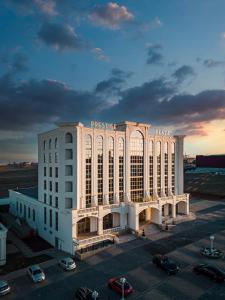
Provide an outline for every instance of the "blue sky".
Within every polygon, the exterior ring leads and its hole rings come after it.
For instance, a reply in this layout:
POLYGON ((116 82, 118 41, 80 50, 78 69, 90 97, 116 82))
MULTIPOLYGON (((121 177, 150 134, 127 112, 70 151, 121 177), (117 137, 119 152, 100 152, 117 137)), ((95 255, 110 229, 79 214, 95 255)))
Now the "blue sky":
POLYGON ((95 119, 112 122, 127 119, 148 122, 154 126, 171 128, 174 133, 187 134, 185 152, 194 155, 200 153, 224 153, 225 103, 225 17, 225 2, 221 0, 214 1, 204 0, 176 0, 164 1, 142 0, 136 1, 132 0, 112 2, 107 1, 43 0, 7 0, 0 3, 0 27, 1 31, 0 64, 0 162, 27 160, 37 160, 36 133, 53 128, 56 121, 69 120, 79 120, 84 121, 95 119))

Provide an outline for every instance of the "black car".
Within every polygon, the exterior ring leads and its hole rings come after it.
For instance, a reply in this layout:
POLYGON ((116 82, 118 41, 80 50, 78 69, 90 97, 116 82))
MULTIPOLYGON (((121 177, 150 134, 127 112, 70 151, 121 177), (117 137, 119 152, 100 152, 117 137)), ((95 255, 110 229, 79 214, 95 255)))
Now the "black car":
MULTIPOLYGON (((81 288, 77 289, 76 294, 76 299, 83 300, 92 300, 94 299, 93 296, 92 297, 94 291, 86 287, 79 287, 81 288)), ((96 299, 99 299, 98 295, 96 299)))
POLYGON ((165 271, 170 275, 171 274, 176 274, 179 270, 179 268, 177 264, 166 256, 160 255, 162 254, 158 254, 153 257, 152 262, 158 267, 159 267, 165 271))
POLYGON ((210 278, 215 281, 220 282, 224 282, 225 280, 225 272, 218 268, 214 266, 206 264, 197 264, 193 269, 193 271, 197 274, 202 274, 210 278))

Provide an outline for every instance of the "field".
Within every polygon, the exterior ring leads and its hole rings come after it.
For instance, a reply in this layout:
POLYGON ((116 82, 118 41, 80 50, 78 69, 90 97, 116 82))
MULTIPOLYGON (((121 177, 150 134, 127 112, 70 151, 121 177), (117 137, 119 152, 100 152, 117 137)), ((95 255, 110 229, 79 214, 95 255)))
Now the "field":
POLYGON ((3 166, 0 166, 0 198, 3 198, 8 196, 8 190, 11 189, 21 188, 25 187, 29 187, 37 185, 38 179, 37 165, 33 166, 25 167, 3 166))

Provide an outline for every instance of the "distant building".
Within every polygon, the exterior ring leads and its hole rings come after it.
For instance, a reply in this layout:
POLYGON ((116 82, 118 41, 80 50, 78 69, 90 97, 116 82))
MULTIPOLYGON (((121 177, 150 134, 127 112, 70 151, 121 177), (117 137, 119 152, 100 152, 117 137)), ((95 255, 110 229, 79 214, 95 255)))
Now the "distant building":
POLYGON ((189 214, 189 195, 183 193, 183 136, 151 135, 149 131, 151 125, 134 122, 124 122, 117 124, 109 124, 94 122, 93 126, 86 127, 78 121, 77 123, 64 123, 54 130, 39 135, 38 144, 38 189, 29 189, 10 191, 11 202, 10 210, 14 215, 27 221, 28 225, 35 229, 39 235, 57 248, 73 254, 75 250, 112 238, 114 233, 130 229, 137 232, 141 222, 150 222, 161 225, 164 219, 168 218, 175 219, 177 214, 189 214))
POLYGON ((201 155, 197 155, 196 158, 196 167, 199 168, 225 168, 225 155, 207 155, 209 156, 201 155))

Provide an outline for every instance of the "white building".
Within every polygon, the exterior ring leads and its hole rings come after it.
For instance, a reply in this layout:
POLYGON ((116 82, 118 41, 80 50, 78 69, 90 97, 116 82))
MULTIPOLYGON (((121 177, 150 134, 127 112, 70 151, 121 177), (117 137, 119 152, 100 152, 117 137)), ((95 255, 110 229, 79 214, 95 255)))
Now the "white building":
POLYGON ((6 243, 7 233, 7 229, 3 226, 4 225, 0 223, 0 265, 4 265, 6 262, 6 243))
POLYGON ((137 232, 141 223, 145 221, 155 223, 160 225, 167 216, 175 219, 177 214, 189 214, 189 196, 183 193, 183 136, 170 136, 161 132, 156 135, 150 135, 150 125, 134 122, 124 122, 112 125, 92 121, 90 128, 79 123, 62 123, 54 130, 38 135, 38 195, 32 195, 32 190, 10 191, 11 205, 11 212, 15 215, 26 219, 31 227, 35 228, 41 236, 54 246, 67 252, 74 253, 74 250, 99 241, 112 238, 112 232, 118 232, 128 228, 137 232))

